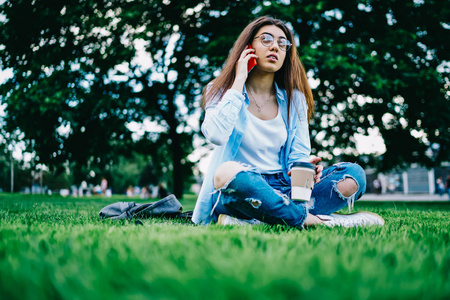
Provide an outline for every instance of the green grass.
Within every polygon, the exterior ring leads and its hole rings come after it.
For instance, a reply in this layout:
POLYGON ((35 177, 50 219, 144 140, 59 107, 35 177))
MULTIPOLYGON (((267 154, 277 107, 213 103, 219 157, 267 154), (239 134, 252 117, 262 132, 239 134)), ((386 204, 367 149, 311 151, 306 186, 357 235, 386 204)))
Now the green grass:
MULTIPOLYGON (((240 227, 212 225, 208 227, 194 226, 186 222, 160 219, 143 220, 144 226, 136 226, 134 222, 99 220, 98 213, 103 206, 113 202, 131 200, 125 197, 105 198, 62 198, 58 196, 40 196, 0 194, 0 299, 266 299, 450 299, 450 203, 362 202, 355 205, 355 209, 374 211, 386 219, 385 227, 355 228, 312 228, 301 231, 281 226, 266 226, 240 227)), ((195 197, 189 194, 182 202, 185 210, 193 210, 195 197)))

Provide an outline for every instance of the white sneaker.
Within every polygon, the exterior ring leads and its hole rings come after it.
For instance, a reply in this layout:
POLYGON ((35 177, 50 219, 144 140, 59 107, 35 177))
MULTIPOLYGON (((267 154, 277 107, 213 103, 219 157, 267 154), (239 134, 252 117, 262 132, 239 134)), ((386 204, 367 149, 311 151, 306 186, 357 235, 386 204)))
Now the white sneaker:
POLYGON ((257 225, 262 223, 261 221, 254 219, 248 220, 235 218, 225 214, 220 214, 218 218, 217 224, 224 225, 241 225, 239 226, 248 225, 257 225))
POLYGON ((344 214, 334 213, 330 215, 318 215, 316 216, 323 220, 322 224, 329 227, 340 226, 347 227, 370 226, 377 225, 382 227, 385 223, 384 219, 380 216, 374 213, 370 212, 359 212, 355 213, 349 214, 344 214))

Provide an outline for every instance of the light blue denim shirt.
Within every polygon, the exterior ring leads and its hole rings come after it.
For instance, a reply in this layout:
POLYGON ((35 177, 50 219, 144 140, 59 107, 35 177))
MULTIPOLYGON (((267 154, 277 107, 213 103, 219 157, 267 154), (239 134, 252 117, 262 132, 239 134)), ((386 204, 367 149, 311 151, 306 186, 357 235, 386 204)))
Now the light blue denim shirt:
MULTIPOLYGON (((225 93, 220 102, 211 104, 206 108, 205 117, 201 129, 207 140, 216 145, 194 209, 192 220, 195 224, 209 224, 212 220, 213 216, 212 211, 214 203, 213 204, 212 194, 215 190, 213 183, 214 173, 221 164, 227 161, 233 161, 240 145, 247 125, 247 117, 245 111, 248 107, 249 103, 249 99, 244 86, 243 94, 231 89, 225 93)), ((279 157, 285 179, 290 183, 290 178, 287 173, 294 162, 301 161, 308 162, 311 148, 307 115, 307 105, 306 100, 303 94, 296 89, 294 92, 289 121, 287 114, 287 95, 285 90, 278 87, 275 83, 277 101, 287 130, 287 139, 285 145, 280 149, 279 157)))

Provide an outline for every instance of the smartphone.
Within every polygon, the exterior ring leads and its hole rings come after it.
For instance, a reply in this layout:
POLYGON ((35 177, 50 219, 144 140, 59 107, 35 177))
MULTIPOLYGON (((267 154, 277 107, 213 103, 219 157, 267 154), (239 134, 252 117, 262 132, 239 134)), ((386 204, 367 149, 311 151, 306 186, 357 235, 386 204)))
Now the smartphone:
MULTIPOLYGON (((257 64, 256 60, 255 58, 251 58, 248 63, 248 72, 250 72, 257 64)), ((250 49, 254 49, 251 46, 251 44, 248 44, 248 48, 250 49)))

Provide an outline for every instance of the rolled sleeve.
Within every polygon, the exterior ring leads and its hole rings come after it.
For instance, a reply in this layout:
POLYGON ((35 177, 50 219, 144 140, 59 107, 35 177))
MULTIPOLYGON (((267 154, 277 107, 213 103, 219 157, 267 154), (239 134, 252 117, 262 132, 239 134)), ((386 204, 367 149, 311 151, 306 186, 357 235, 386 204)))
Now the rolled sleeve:
POLYGON ((201 126, 201 130, 207 140, 214 144, 219 145, 226 143, 234 128, 239 116, 239 111, 241 110, 244 100, 244 95, 234 90, 229 90, 225 93, 220 102, 207 106, 205 112, 205 118, 201 126))

